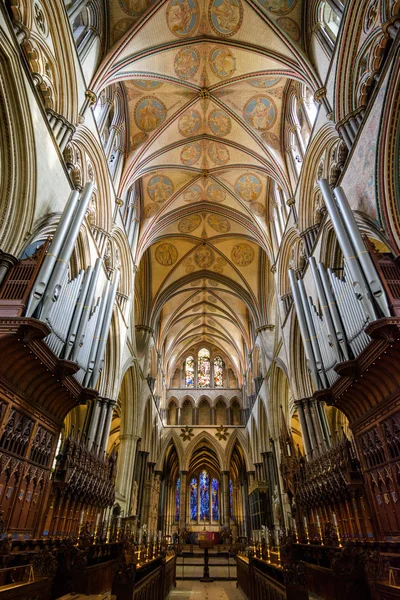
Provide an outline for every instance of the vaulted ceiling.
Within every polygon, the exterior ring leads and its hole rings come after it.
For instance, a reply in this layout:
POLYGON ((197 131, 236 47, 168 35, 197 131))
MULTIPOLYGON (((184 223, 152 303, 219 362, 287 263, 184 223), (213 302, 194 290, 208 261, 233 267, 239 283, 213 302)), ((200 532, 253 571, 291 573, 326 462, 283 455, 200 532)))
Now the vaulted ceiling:
POLYGON ((272 195, 270 182, 275 181, 288 199, 293 192, 285 155, 285 122, 287 94, 293 81, 301 82, 313 92, 320 86, 302 48, 302 0, 113 0, 110 4, 110 41, 113 45, 97 76, 97 91, 117 82, 122 84, 126 101, 127 153, 119 190, 120 197, 138 179, 142 191, 140 235, 137 252, 140 291, 147 322, 155 331, 165 370, 171 375, 175 362, 196 343, 204 341, 221 349, 229 357, 240 378, 255 330, 269 321, 270 267, 273 259, 270 227, 272 195))

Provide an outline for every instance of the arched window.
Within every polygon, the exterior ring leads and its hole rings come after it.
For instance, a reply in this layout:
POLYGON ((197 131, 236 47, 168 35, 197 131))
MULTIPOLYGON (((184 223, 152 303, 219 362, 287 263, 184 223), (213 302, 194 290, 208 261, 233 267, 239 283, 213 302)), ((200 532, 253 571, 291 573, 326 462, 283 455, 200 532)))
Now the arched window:
POLYGON ((190 519, 197 522, 214 521, 219 521, 220 490, 219 481, 216 477, 210 477, 208 470, 202 470, 198 476, 191 478, 189 486, 190 519))
POLYGON ((321 13, 324 29, 332 41, 335 42, 338 33, 340 22, 340 18, 327 1, 323 0, 321 3, 321 13))
POLYGON ((210 387, 210 374, 211 370, 210 363, 210 353, 208 349, 202 348, 198 353, 198 388, 206 387, 210 387))
POLYGON ((223 387, 223 386, 224 364, 222 359, 219 355, 214 358, 214 386, 217 387, 223 387))
POLYGON ((185 365, 185 383, 186 387, 190 387, 193 388, 195 383, 194 378, 195 380, 195 375, 194 360, 193 356, 190 356, 186 358, 185 365))
POLYGON ((209 476, 207 471, 203 470, 200 474, 200 520, 209 520, 210 516, 210 497, 209 482, 210 484, 209 476))
POLYGON ((192 478, 190 482, 190 516, 192 520, 197 520, 197 514, 198 492, 198 485, 197 478, 192 478))
POLYGON ((219 483, 217 479, 213 478, 212 481, 212 519, 215 520, 219 520, 219 512, 218 493, 219 483))
POLYGON ((180 507, 180 476, 177 480, 176 485, 176 492, 175 496, 176 504, 175 521, 179 521, 180 507))

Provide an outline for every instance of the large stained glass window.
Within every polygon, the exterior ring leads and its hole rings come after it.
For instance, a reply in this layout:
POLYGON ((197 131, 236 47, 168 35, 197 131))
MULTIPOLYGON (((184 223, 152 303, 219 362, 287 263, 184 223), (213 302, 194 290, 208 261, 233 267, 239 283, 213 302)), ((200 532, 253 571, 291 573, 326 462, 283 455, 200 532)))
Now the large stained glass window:
POLYGON ((232 520, 234 518, 233 511, 233 486, 231 478, 229 481, 229 488, 230 506, 230 516, 232 520))
POLYGON ((198 388, 206 387, 210 387, 210 352, 206 348, 202 348, 198 353, 198 388))
POLYGON ((190 515, 192 520, 197 520, 197 513, 198 491, 198 487, 197 478, 192 478, 190 482, 190 515))
POLYGON ((224 364, 221 357, 219 356, 218 356, 214 358, 214 386, 217 387, 223 387, 223 378, 224 364))
POLYGON ((194 364, 194 360, 193 356, 190 356, 186 358, 185 365, 185 383, 186 387, 190 387, 193 388, 194 386, 194 377, 195 371, 194 364))
POLYGON ((178 521, 179 521, 180 507, 180 478, 178 478, 176 484, 176 507, 175 520, 178 521))
POLYGON ((210 516, 210 505, 209 476, 206 470, 200 473, 200 520, 209 520, 210 516))
POLYGON ((219 519, 219 502, 218 493, 219 483, 217 479, 213 478, 212 480, 212 484, 211 488, 212 492, 212 519, 218 521, 219 519))

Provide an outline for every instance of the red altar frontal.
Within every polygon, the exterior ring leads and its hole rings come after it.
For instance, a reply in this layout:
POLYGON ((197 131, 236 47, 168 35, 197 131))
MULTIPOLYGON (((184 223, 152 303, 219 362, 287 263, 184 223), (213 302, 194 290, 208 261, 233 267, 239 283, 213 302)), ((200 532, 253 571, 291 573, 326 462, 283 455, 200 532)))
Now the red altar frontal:
POLYGON ((189 532, 184 532, 184 544, 196 544, 200 542, 205 540, 210 541, 215 545, 222 543, 220 532, 216 532, 204 531, 198 532, 193 531, 189 532))

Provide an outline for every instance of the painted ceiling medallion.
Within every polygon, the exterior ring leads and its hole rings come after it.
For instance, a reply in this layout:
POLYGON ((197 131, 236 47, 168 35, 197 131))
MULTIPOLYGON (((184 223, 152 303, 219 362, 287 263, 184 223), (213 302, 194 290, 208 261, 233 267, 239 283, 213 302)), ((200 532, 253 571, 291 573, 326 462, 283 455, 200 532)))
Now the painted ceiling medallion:
POLYGON ((149 181, 147 186, 147 190, 149 195, 151 199, 155 202, 161 203, 166 201, 174 191, 174 187, 172 181, 167 177, 163 175, 158 175, 152 177, 149 181))
POLYGON ((180 117, 178 122, 178 126, 179 132, 186 137, 197 134, 199 130, 201 125, 201 118, 198 112, 194 110, 189 110, 180 117))
POLYGON ((183 194, 183 198, 185 202, 190 203, 198 201, 200 199, 202 190, 201 189, 199 185, 191 185, 183 194))
POLYGON ((185 145, 181 152, 180 158, 183 165, 192 165, 196 163, 199 159, 201 155, 201 148, 199 142, 195 142, 185 145))
POLYGON ((199 10, 197 0, 171 0, 167 9, 167 20, 168 26, 172 33, 178 37, 184 38, 194 34, 196 30, 199 20, 199 10))
POLYGON ((226 196, 225 190, 218 184, 212 184, 208 186, 207 191, 207 199, 214 202, 222 202, 225 200, 226 196))
POLYGON ((293 10, 298 0, 258 0, 259 4, 263 7, 272 12, 279 15, 288 13, 293 10))
POLYGON ((281 78, 259 78, 248 81, 249 84, 254 87, 264 89, 262 88, 267 88, 275 86, 276 84, 280 82, 281 78))
POLYGON ((261 134, 262 139, 273 149, 278 150, 280 150, 280 141, 278 136, 271 132, 265 132, 261 134))
POLYGON ((137 79, 139 80, 133 80, 132 82, 135 87, 142 91, 152 91, 162 86, 163 82, 155 80, 137 79))
POLYGON ((210 227, 219 233, 226 233, 230 231, 231 227, 229 220, 218 215, 211 214, 213 215, 209 215, 207 221, 210 227))
POLYGON ((143 132, 139 132, 137 133, 131 137, 130 142, 130 148, 131 150, 135 150, 146 141, 149 137, 147 133, 143 132))
POLYGON ((138 102, 135 108, 134 113, 135 122, 139 129, 146 132, 150 132, 158 128, 166 118, 167 112, 165 105, 158 98, 152 97, 145 97, 138 102))
POLYGON ((228 37, 234 35, 240 29, 243 19, 243 8, 241 0, 210 0, 208 13, 211 26, 215 33, 219 35, 228 37))
POLYGON ((232 124, 231 119, 225 112, 219 109, 216 109, 211 112, 208 117, 208 123, 212 133, 218 136, 224 137, 230 133, 232 124))
POLYGON ((208 156, 215 164, 219 165, 223 165, 228 163, 230 159, 229 149, 224 145, 217 142, 210 142, 208 149, 208 156))
POLYGON ((276 21, 283 31, 289 35, 295 42, 300 42, 301 38, 301 34, 300 29, 298 25, 294 20, 287 17, 280 17, 276 21))
POLYGON ((239 266, 243 267, 248 265, 252 263, 254 259, 254 252, 253 248, 249 245, 245 243, 241 243, 234 246, 231 253, 231 257, 234 263, 239 266))
POLYGON ((256 130, 264 131, 271 128, 275 123, 277 116, 277 111, 274 102, 269 98, 262 96, 256 96, 248 101, 244 109, 244 117, 248 124, 249 124, 256 130))
POLYGON ((155 215, 158 211, 160 207, 156 204, 154 203, 150 203, 146 205, 144 209, 144 216, 145 218, 149 218, 155 215))
POLYGON ((143 12, 151 4, 151 0, 118 0, 123 10, 128 14, 132 16, 137 16, 143 12))
POLYGON ((168 243, 164 243, 159 245, 156 249, 155 254, 156 259, 159 264, 163 266, 171 266, 177 261, 178 257, 178 252, 175 246, 168 243))
POLYGON ((213 250, 208 246, 204 244, 194 252, 194 258, 195 262, 199 268, 203 269, 211 267, 214 262, 215 258, 213 250))
POLYGON ((193 231, 201 224, 202 220, 201 216, 197 214, 193 214, 195 215, 190 215, 184 218, 179 222, 178 227, 179 231, 182 233, 189 233, 193 231))
POLYGON ((265 209, 263 205, 259 202, 251 202, 250 207, 251 212, 255 215, 259 217, 264 217, 265 215, 265 209))
POLYGON ((262 187, 261 181, 254 173, 251 173, 240 176, 237 180, 235 184, 235 192, 239 195, 241 199, 247 202, 251 202, 256 201, 259 197, 261 193, 262 187))
POLYGON ((236 59, 234 55, 230 49, 226 48, 217 47, 210 50, 209 60, 209 64, 212 71, 215 75, 221 79, 225 79, 231 77, 234 73, 236 69, 236 59))
POLYGON ((177 54, 174 61, 174 68, 176 73, 179 78, 184 79, 189 79, 195 75, 200 65, 200 55, 198 51, 195 47, 188 47, 180 50, 177 54))

